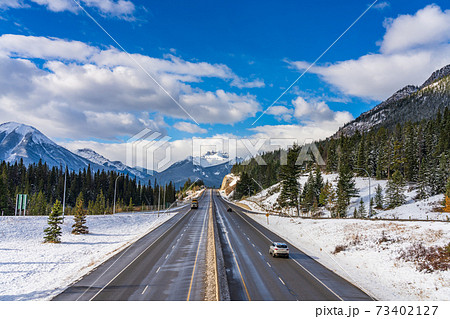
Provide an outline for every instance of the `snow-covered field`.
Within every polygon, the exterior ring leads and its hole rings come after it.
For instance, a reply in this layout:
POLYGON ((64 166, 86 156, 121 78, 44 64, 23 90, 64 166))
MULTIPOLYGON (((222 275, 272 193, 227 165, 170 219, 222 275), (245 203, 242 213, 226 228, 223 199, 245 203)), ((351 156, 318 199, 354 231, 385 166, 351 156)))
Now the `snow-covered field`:
POLYGON ((284 238, 327 267, 361 287, 380 300, 450 300, 450 271, 436 271, 432 273, 419 272, 414 263, 397 259, 402 250, 407 249, 414 243, 421 243, 425 246, 443 246, 450 243, 450 223, 442 222, 410 222, 348 219, 322 219, 318 220, 286 217, 270 216, 268 226, 266 216, 257 214, 247 214, 249 216, 284 238), (343 245, 347 246, 346 250, 333 254, 337 245, 343 245))
POLYGON ((146 233, 160 225, 175 215, 177 213, 170 212, 159 215, 152 213, 134 213, 98 216, 87 216, 87 224, 90 233, 86 235, 74 235, 70 234, 73 221, 73 216, 67 216, 62 227, 62 242, 58 244, 43 244, 43 231, 47 226, 47 216, 4 217, 0 217, 0 300, 6 301, 21 300, 47 300, 52 298, 73 282, 118 252, 137 240, 146 233))

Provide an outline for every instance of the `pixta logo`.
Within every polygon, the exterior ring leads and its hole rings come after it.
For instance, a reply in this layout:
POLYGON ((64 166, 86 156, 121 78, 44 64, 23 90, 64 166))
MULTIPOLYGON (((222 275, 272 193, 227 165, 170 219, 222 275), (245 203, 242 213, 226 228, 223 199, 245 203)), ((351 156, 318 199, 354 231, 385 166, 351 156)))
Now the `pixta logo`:
POLYGON ((152 175, 156 171, 158 171, 170 162, 171 158, 171 151, 169 141, 171 137, 162 134, 162 133, 150 130, 151 129, 146 128, 128 140, 126 146, 126 165, 137 169, 142 172, 152 175))

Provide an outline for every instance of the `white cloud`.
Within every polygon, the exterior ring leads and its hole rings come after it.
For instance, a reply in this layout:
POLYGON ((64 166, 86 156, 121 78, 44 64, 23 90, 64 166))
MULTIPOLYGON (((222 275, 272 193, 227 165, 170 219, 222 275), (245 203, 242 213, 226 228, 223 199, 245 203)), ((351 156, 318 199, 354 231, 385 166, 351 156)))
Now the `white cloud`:
POLYGON ((202 134, 207 133, 207 130, 195 124, 187 122, 177 122, 172 126, 178 130, 185 132, 192 133, 200 133, 202 134))
POLYGON ((310 139, 314 140, 318 140, 326 138, 332 135, 341 127, 346 123, 353 120, 353 116, 347 111, 332 111, 325 102, 314 100, 308 101, 299 95, 296 99, 292 100, 292 105, 294 106, 294 110, 282 106, 278 106, 272 111, 269 109, 268 113, 275 115, 289 114, 293 113, 293 117, 299 122, 297 124, 281 125, 268 125, 260 126, 250 129, 255 132, 252 138, 285 139, 296 139, 299 145, 310 139))
MULTIPOLYGON (((112 48, 103 50, 78 41, 70 41, 54 38, 13 35, 1 35, 0 40, 0 83, 4 84, 0 89, 0 108, 5 111, 2 115, 2 120, 27 121, 39 128, 41 124, 48 126, 52 122, 59 123, 48 129, 52 136, 73 138, 74 134, 79 134, 78 138, 90 136, 115 139, 114 128, 120 128, 118 132, 132 134, 139 130, 149 118, 157 114, 182 119, 189 118, 149 76, 124 53, 112 48), (43 67, 37 65, 35 59, 44 60, 43 67), (126 130, 126 121, 131 124, 126 130)), ((228 81, 238 77, 226 65, 201 62, 193 63, 169 55, 166 59, 158 59, 138 54, 132 54, 133 58, 148 72, 200 123, 217 123, 232 124, 243 120, 255 114, 259 107, 255 96, 232 93, 221 90, 214 92, 206 92, 193 88, 191 84, 213 77, 228 81)), ((154 124, 166 125, 164 121, 158 120, 154 124)))
POLYGON ((382 10, 390 6, 390 3, 385 1, 386 2, 380 2, 374 5, 373 8, 375 9, 382 10))
POLYGON ((292 120, 292 116, 294 112, 294 110, 281 105, 275 105, 271 107, 266 111, 266 114, 273 115, 279 121, 283 120, 284 121, 288 122, 292 120))
MULTIPOLYGON (((116 17, 123 19, 132 20, 135 9, 133 2, 125 0, 78 0, 77 2, 86 9, 93 8, 99 11, 102 15, 116 17)), ((16 5, 10 5, 8 6, 14 8, 25 7, 24 5, 17 6, 18 3, 25 3, 25 1, 31 2, 46 7, 48 11, 59 12, 67 11, 76 13, 81 10, 74 0, 24 0, 20 1, 16 0, 2 0, 16 5)))
POLYGON ((25 6, 22 0, 1 0, 0 3, 0 9, 15 8, 21 8, 25 6))
POLYGON ((450 10, 443 11, 436 5, 429 5, 412 15, 402 15, 394 19, 386 19, 385 24, 386 32, 381 43, 380 51, 386 54, 398 52, 403 52, 406 50, 432 46, 447 43, 450 39, 450 10))
MULTIPOLYGON (((409 84, 420 85, 430 76, 432 72, 450 63, 450 31, 449 26, 450 10, 443 11, 434 4, 418 11, 414 16, 402 15, 385 24, 386 32, 383 40, 380 44, 380 53, 363 55, 359 58, 335 63, 324 66, 314 66, 309 72, 320 75, 323 80, 337 88, 345 94, 375 100, 384 100, 401 88, 409 84)), ((297 61, 290 64, 302 71, 310 65, 304 61, 297 61)))
POLYGON ((180 101, 182 105, 186 106, 190 113, 199 121, 205 123, 215 123, 228 124, 238 122, 245 118, 254 116, 259 109, 259 104, 254 96, 248 94, 246 95, 238 95, 234 93, 225 92, 224 90, 218 90, 215 92, 203 92, 180 95, 180 101))

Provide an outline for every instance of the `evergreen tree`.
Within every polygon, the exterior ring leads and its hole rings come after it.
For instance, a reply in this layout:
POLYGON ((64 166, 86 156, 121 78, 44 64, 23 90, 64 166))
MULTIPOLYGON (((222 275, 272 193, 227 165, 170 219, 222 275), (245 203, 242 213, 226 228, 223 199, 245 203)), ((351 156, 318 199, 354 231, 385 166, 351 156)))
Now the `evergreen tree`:
POLYGON ((47 222, 49 226, 44 231, 45 235, 44 238, 44 242, 55 243, 60 243, 60 237, 62 233, 61 230, 60 224, 64 223, 63 222, 62 211, 62 206, 58 199, 55 203, 50 213, 47 222))
POLYGON ((278 200, 280 207, 284 207, 295 208, 297 211, 298 216, 299 214, 299 188, 298 177, 300 173, 299 167, 296 164, 299 152, 299 148, 296 144, 294 147, 289 150, 287 156, 287 164, 281 166, 280 174, 281 184, 281 191, 278 200))
POLYGON ((93 211, 94 209, 94 214, 104 214, 106 210, 106 207, 105 198, 101 189, 100 192, 97 196, 94 206, 93 211))
POLYGON ((77 198, 74 216, 74 223, 72 226, 72 234, 88 234, 88 227, 84 224, 86 224, 86 212, 83 207, 84 199, 83 200, 83 195, 84 194, 80 193, 77 198))
POLYGON ((317 164, 316 166, 314 180, 313 190, 314 194, 314 198, 319 204, 319 197, 321 193, 324 186, 323 179, 320 168, 317 164))
POLYGON ((404 182, 403 177, 399 171, 396 171, 392 176, 392 178, 388 181, 387 185, 386 194, 386 198, 387 204, 389 208, 394 208, 402 205, 406 202, 406 198, 404 194, 405 190, 405 186, 404 182))
POLYGON ((384 204, 383 191, 383 190, 380 184, 378 184, 376 188, 375 201, 375 208, 379 209, 383 209, 384 204))
POLYGON ((329 197, 331 196, 332 188, 332 184, 327 181, 322 189, 322 190, 319 196, 319 200, 318 202, 319 206, 323 206, 327 208, 329 208, 329 197))
POLYGON ((301 198, 302 207, 308 210, 308 212, 311 208, 313 204, 315 196, 315 191, 314 187, 315 185, 315 181, 314 176, 312 172, 311 171, 308 177, 308 178, 303 187, 301 198))
POLYGON ((420 165, 420 166, 417 178, 417 192, 416 199, 421 200, 425 199, 429 197, 428 183, 427 182, 428 180, 426 176, 425 167, 423 160, 420 165))
POLYGON ((364 206, 364 202, 362 198, 360 198, 360 202, 358 210, 358 217, 361 218, 366 218, 367 216, 366 217, 367 213, 366 210, 364 206))
MULTIPOLYGON (((131 212, 135 209, 134 208, 133 202, 131 196, 130 199, 128 207, 128 211, 131 212)), ((167 201, 166 202, 167 204, 167 201)))

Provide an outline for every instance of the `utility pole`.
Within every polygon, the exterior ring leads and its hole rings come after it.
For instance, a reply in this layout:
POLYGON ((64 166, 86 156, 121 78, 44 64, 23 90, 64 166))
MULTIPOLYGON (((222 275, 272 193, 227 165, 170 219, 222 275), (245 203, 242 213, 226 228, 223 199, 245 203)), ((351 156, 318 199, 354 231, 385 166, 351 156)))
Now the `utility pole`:
POLYGON ((372 215, 372 211, 370 202, 371 200, 371 186, 370 175, 366 169, 362 168, 353 168, 355 169, 359 169, 365 171, 368 177, 369 183, 369 211, 368 209, 369 213, 369 217, 373 216, 372 215))
POLYGON ((66 188, 67 170, 67 165, 65 161, 63 159, 59 158, 54 158, 63 162, 64 162, 65 166, 64 177, 64 182, 63 199, 63 212, 62 216, 64 220, 65 212, 65 206, 66 188))
POLYGON ((120 175, 118 176, 117 176, 115 180, 114 195, 113 213, 113 215, 115 214, 116 204, 116 195, 117 181, 119 177, 123 177, 125 175, 120 175))

